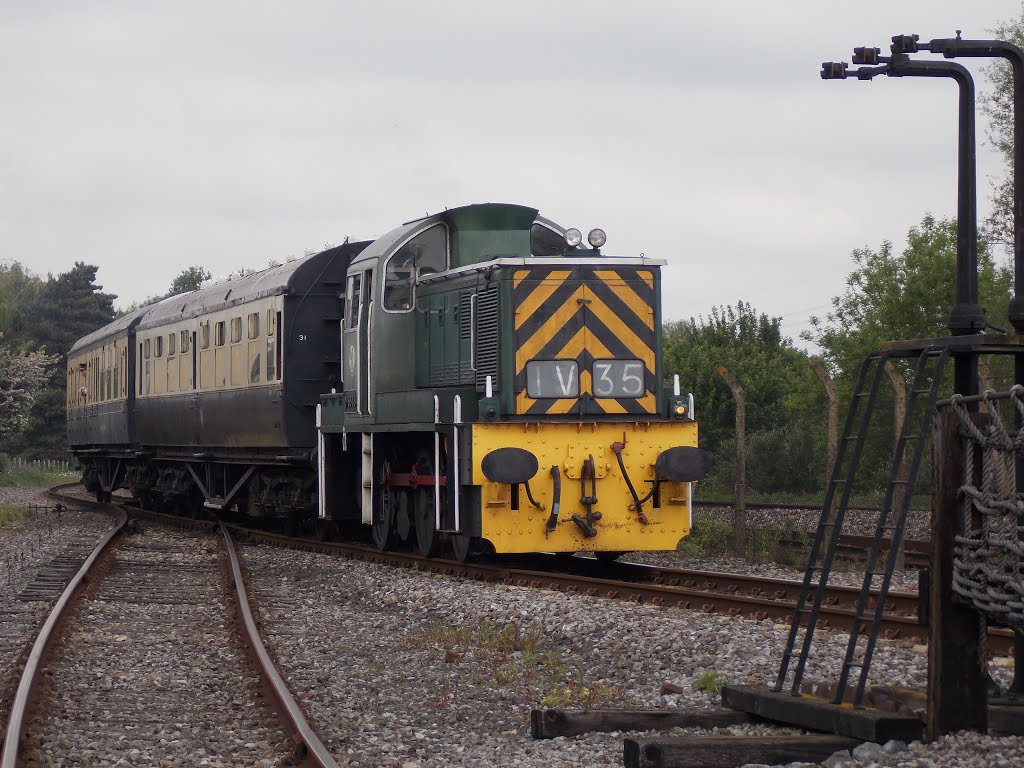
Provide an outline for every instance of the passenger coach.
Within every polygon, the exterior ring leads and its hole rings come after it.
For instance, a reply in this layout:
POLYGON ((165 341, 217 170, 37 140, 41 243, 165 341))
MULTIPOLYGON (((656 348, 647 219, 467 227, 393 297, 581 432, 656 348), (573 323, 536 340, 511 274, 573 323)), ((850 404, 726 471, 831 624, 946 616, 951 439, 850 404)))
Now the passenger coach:
POLYGON ((698 447, 691 401, 661 366, 661 260, 603 255, 604 232, 593 230, 585 246, 578 230, 566 230, 523 205, 487 204, 458 208, 409 222, 376 240, 345 244, 296 261, 147 306, 78 341, 68 356, 68 443, 83 464, 85 485, 101 498, 125 486, 146 506, 188 513, 204 506, 305 524, 328 536, 348 522, 367 525, 378 547, 414 546, 428 556, 447 544, 460 559, 476 551, 598 551, 611 557, 625 550, 673 548, 690 529, 690 483, 705 476, 709 459, 698 447))

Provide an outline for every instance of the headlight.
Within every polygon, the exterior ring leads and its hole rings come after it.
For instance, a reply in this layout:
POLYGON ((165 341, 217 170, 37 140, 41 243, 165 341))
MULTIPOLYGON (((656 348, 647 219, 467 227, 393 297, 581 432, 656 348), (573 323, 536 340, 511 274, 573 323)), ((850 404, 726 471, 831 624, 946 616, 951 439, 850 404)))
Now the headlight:
POLYGON ((588 234, 588 241, 593 248, 600 248, 605 244, 607 239, 606 234, 602 229, 594 228, 588 234))
POLYGON ((565 234, 565 242, 571 247, 577 247, 582 241, 582 234, 580 230, 575 228, 569 228, 565 234))

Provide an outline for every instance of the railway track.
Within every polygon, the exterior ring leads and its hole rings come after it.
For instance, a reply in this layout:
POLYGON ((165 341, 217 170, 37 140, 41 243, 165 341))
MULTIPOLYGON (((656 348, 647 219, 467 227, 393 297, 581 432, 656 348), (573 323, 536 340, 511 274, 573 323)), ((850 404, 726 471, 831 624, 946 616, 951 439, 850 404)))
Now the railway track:
POLYGON ((132 765, 197 764, 205 759, 241 760, 250 765, 292 765, 304 754, 307 764, 334 767, 336 763, 311 729, 260 640, 252 616, 232 538, 225 529, 222 541, 209 533, 210 523, 199 525, 205 532, 185 531, 136 522, 126 531, 124 511, 118 524, 71 576, 32 646, 11 707, 0 765, 112 764, 126 758, 132 765), (257 660, 259 675, 245 657, 247 653, 257 660), (261 684, 271 695, 262 697, 261 684))
MULTIPOLYGON (((321 552, 379 563, 526 587, 545 588, 571 593, 622 599, 662 606, 677 606, 696 610, 787 622, 791 619, 801 582, 735 573, 719 573, 625 563, 601 563, 592 559, 536 556, 504 559, 499 562, 479 562, 461 563, 447 560, 425 559, 416 554, 400 552, 380 552, 372 547, 357 544, 313 541, 237 526, 229 526, 239 538, 314 552, 321 552)), ((929 627, 918 620, 918 593, 890 592, 887 598, 887 611, 879 628, 883 637, 927 641, 929 627)), ((821 610, 819 627, 847 630, 851 627, 859 588, 829 585, 821 610)), ((990 648, 1001 653, 1009 653, 1013 645, 1012 632, 1000 629, 990 629, 990 648)), ((862 543, 859 537, 851 537, 850 546, 862 543)))

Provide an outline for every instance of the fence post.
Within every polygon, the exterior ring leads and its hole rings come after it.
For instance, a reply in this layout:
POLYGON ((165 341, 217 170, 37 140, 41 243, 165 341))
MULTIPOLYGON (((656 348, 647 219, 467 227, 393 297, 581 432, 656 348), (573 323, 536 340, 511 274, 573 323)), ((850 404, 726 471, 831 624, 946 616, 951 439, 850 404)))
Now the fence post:
MULTIPOLYGON (((907 404, 907 387, 905 379, 896 367, 890 361, 885 363, 884 371, 889 380, 894 392, 894 453, 896 448, 906 420, 907 404)), ((909 490, 905 482, 907 475, 907 468, 906 463, 901 461, 899 474, 896 478, 898 482, 893 489, 892 504, 891 510, 900 509, 909 490)), ((905 567, 905 548, 902 540, 896 555, 895 568, 902 571, 905 567)))
POLYGON ((831 480, 835 467, 838 443, 838 432, 839 406, 836 386, 834 381, 820 361, 811 359, 809 365, 824 387, 828 405, 827 430, 827 453, 826 488, 831 480))
POLYGON ((733 515, 733 549, 736 556, 744 556, 746 537, 746 514, 745 493, 746 483, 745 460, 745 391, 724 366, 720 366, 715 370, 730 388, 736 401, 735 422, 736 441, 735 496, 733 515))

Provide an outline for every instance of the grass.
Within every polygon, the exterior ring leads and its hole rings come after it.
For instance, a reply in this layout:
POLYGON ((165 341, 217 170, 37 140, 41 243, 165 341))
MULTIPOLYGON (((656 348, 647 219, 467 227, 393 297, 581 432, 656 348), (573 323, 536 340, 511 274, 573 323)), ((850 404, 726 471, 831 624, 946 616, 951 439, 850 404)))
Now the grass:
MULTIPOLYGON (((777 526, 755 526, 747 525, 744 557, 754 562, 763 563, 774 562, 786 565, 801 566, 805 565, 812 539, 806 532, 798 529, 791 531, 777 526), (783 546, 783 540, 795 538, 802 543, 800 547, 783 546)), ((680 542, 677 551, 684 556, 697 557, 723 557, 733 555, 733 527, 731 523, 708 515, 698 515, 694 517, 690 534, 680 542)))
POLYGON ((698 676, 693 683, 693 690, 714 695, 720 694, 723 686, 728 682, 726 678, 714 670, 707 670, 698 676))
MULTIPOLYGON (((819 493, 789 493, 785 492, 763 493, 748 489, 746 500, 747 506, 755 506, 759 504, 790 504, 820 506, 824 499, 824 490, 819 493)), ((884 487, 876 491, 852 493, 849 506, 853 508, 879 508, 884 500, 884 487)), ((694 504, 698 505, 702 502, 722 502, 731 503, 735 500, 731 489, 721 491, 703 487, 694 499, 694 504)), ((911 497, 911 509, 929 509, 931 504, 931 495, 916 493, 911 497)))
POLYGON ((0 503, 0 527, 10 525, 24 517, 25 511, 16 505, 5 503, 0 503))
MULTIPOLYGON (((478 674, 477 684, 483 687, 508 689, 525 706, 537 702, 546 707, 569 707, 596 708, 621 698, 622 690, 609 685, 587 681, 581 673, 571 671, 562 656, 562 650, 554 644, 549 645, 538 627, 515 623, 504 625, 486 621, 477 627, 448 625, 433 623, 405 638, 406 649, 425 649, 442 654, 446 662, 469 665, 478 674)), ((440 690, 433 708, 444 706, 451 698, 449 690, 440 690)))
POLYGON ((0 487, 32 488, 37 487, 47 488, 60 484, 71 482, 80 477, 80 472, 76 471, 67 473, 35 467, 23 467, 13 468, 9 467, 0 472, 0 487))

